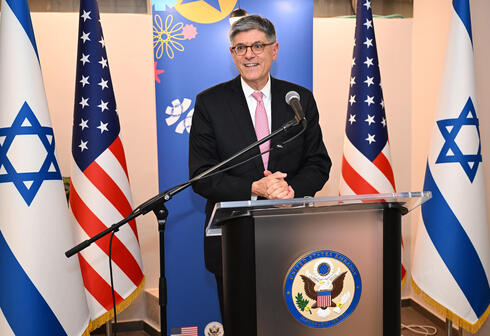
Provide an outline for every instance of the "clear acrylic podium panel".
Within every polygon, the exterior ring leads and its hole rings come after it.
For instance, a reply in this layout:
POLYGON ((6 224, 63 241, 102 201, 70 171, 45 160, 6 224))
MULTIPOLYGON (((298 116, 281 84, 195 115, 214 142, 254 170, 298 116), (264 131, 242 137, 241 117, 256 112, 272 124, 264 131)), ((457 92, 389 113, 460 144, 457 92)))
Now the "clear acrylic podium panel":
POLYGON ((430 190, 420 192, 407 192, 357 195, 335 196, 311 198, 299 198, 279 200, 255 200, 241 201, 221 202, 216 204, 211 217, 206 228, 206 236, 221 236, 221 223, 227 219, 255 215, 262 215, 287 214, 288 212, 292 214, 299 214, 307 212, 311 213, 315 212, 320 213, 332 211, 332 209, 342 207, 347 210, 354 205, 364 203, 372 209, 382 209, 388 207, 398 207, 402 208, 402 214, 406 214, 424 203, 432 197, 430 190))

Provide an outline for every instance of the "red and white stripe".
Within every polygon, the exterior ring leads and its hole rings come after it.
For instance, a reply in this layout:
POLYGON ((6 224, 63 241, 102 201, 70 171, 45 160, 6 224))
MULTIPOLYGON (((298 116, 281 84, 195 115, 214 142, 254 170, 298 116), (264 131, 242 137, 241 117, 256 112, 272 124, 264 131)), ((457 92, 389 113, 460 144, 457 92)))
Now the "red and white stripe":
POLYGON ((344 140, 344 151, 342 161, 342 167, 340 191, 340 195, 353 195, 364 194, 389 193, 395 191, 395 184, 393 172, 391 165, 390 152, 388 142, 375 160, 371 161, 367 158, 345 137, 344 140))
POLYGON ((318 306, 320 306, 322 308, 330 307, 331 305, 331 296, 330 294, 328 295, 318 295, 318 306))
POLYGON ((198 336, 198 327, 196 326, 193 326, 189 327, 184 327, 180 328, 180 333, 176 334, 172 333, 171 336, 198 336))
POLYGON ((198 327, 196 326, 192 326, 194 327, 183 327, 182 330, 182 335, 187 336, 197 336, 198 334, 198 327))
MULTIPOLYGON (((77 165, 73 162, 69 202, 77 240, 82 241, 94 236, 130 214, 132 210, 132 201, 128 175, 122 143, 118 137, 110 147, 106 150, 82 172, 77 165)), ((91 309, 91 317, 93 321, 112 309, 112 299, 108 261, 110 233, 78 254, 88 301, 91 309)), ((123 225, 113 239, 112 246, 112 257, 116 305, 122 302, 127 298, 139 287, 143 280, 142 264, 135 220, 126 225, 123 225)))
MULTIPOLYGON (((396 191, 394 176, 391 161, 390 149, 388 140, 378 157, 371 161, 360 152, 349 140, 346 135, 344 138, 344 150, 342 160, 340 183, 340 195, 355 195, 366 194, 391 193, 396 191)), ((402 262, 401 269, 401 280, 403 281, 406 276, 406 270, 402 262)), ((403 259, 403 241, 402 243, 402 261, 403 259)))

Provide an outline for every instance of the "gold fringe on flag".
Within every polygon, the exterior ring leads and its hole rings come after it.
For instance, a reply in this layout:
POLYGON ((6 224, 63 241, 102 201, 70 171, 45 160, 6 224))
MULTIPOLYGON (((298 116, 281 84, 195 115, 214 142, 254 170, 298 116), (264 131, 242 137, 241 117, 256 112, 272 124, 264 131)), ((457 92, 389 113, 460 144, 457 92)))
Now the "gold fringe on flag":
POLYGON ((413 288, 415 292, 419 295, 428 303, 446 318, 450 320, 454 323, 468 331, 473 334, 477 332, 484 323, 490 313, 490 305, 478 320, 477 322, 473 324, 462 318, 458 315, 443 306, 437 302, 422 290, 418 286, 411 277, 411 283, 413 288))
MULTIPOLYGON (((139 286, 123 301, 116 305, 116 311, 118 314, 126 309, 140 294, 144 287, 145 281, 144 276, 139 286)), ((111 309, 96 319, 90 322, 88 330, 88 334, 83 333, 83 336, 89 335, 90 332, 98 328, 114 317, 114 309, 111 309)))
POLYGON ((401 289, 403 289, 406 283, 407 277, 407 270, 404 276, 401 280, 401 289))
POLYGON ((81 336, 90 336, 91 328, 90 330, 91 324, 91 322, 88 323, 90 324, 88 324, 86 329, 82 334, 81 336))

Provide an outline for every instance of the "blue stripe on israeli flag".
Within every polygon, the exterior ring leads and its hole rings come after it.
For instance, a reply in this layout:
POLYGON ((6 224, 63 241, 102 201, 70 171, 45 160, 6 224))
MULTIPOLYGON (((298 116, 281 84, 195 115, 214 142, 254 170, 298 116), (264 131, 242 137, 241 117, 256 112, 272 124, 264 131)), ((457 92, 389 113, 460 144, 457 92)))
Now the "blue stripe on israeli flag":
POLYGON ((472 36, 471 19, 469 3, 469 0, 453 0, 453 6, 455 11, 463 23, 468 33, 469 37, 472 43, 472 36))
POLYGON ((0 263, 2 271, 2 275, 0 278, 0 287, 9 289, 1 292, 0 301, 0 307, 12 330, 16 336, 28 336, 37 335, 41 336, 66 335, 66 333, 53 312, 23 269, 10 249, 2 233, 0 231, 0 263))
POLYGON ((8 5, 16 17, 26 33, 26 34, 31 42, 39 61, 39 57, 36 43, 29 9, 27 0, 6 0, 8 5))
POLYGON ((482 316, 488 305, 488 301, 481 299, 490 297, 490 288, 486 276, 484 268, 478 254, 468 236, 442 194, 439 189, 432 176, 429 165, 427 165, 425 178, 424 189, 432 191, 432 197, 429 201, 422 205, 422 211, 423 221, 427 231, 432 241, 445 264, 461 289, 478 318, 482 316), (444 222, 444 226, 439 224, 444 222))

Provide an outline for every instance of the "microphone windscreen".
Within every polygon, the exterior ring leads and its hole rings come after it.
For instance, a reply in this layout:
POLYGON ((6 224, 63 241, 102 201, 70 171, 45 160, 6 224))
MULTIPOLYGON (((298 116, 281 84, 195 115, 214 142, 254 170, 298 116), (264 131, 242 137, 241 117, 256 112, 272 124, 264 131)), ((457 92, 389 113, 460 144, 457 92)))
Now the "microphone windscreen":
POLYGON ((299 102, 300 98, 300 95, 295 91, 290 91, 286 94, 285 99, 288 105, 289 104, 292 99, 297 99, 299 102))

